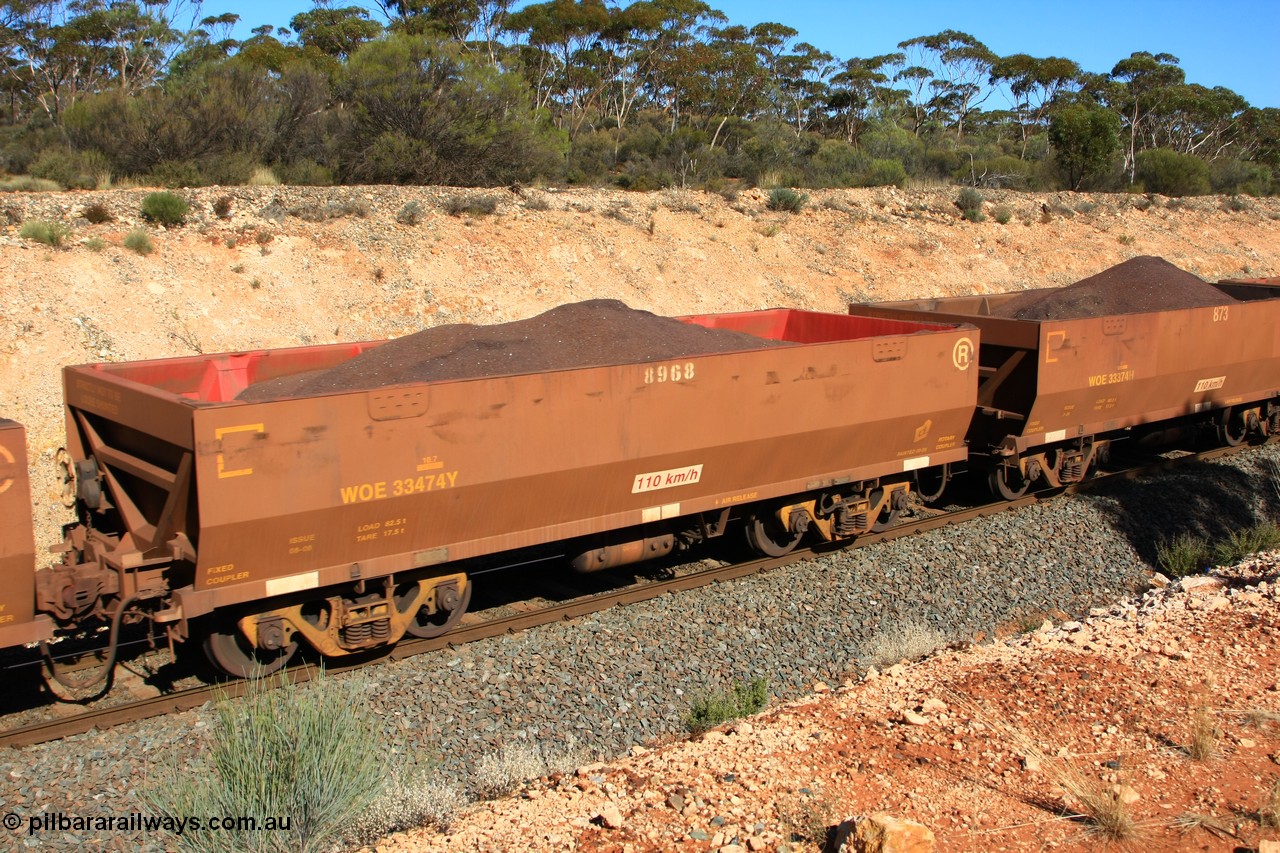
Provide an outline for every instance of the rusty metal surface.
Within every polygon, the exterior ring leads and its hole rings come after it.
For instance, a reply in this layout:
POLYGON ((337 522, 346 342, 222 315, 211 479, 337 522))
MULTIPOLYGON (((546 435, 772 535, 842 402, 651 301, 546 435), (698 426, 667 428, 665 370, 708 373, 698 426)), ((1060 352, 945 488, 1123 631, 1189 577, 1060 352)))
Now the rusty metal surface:
POLYGON ((35 641, 50 636, 51 624, 47 617, 36 619, 34 612, 34 593, 36 564, 25 434, 25 428, 12 420, 0 419, 0 647, 35 641))
POLYGON ((850 312, 862 316, 975 323, 982 331, 983 386, 979 390, 979 404, 995 411, 975 419, 974 450, 982 443, 997 445, 1002 436, 1013 436, 1018 451, 1083 435, 1093 435, 1230 406, 1269 399, 1280 392, 1280 300, 1265 298, 1234 305, 1063 320, 1023 320, 986 316, 990 307, 1021 294, 854 305, 850 312))
POLYGON ((799 345, 678 359, 449 382, 425 383, 307 398, 241 404, 232 397, 254 380, 328 365, 357 354, 365 344, 66 368, 68 408, 82 455, 90 450, 86 427, 159 485, 137 515, 143 527, 158 527, 185 451, 194 455, 190 510, 168 527, 189 537, 198 555, 192 586, 180 595, 187 617, 219 606, 443 563, 463 558, 636 526, 864 478, 881 477, 961 459, 977 380, 969 362, 977 343, 975 330, 787 310, 692 317, 687 321, 793 341, 799 345))
POLYGON ((14 421, 0 419, 0 628, 30 623, 34 615, 34 584, 35 554, 25 436, 25 429, 14 421))

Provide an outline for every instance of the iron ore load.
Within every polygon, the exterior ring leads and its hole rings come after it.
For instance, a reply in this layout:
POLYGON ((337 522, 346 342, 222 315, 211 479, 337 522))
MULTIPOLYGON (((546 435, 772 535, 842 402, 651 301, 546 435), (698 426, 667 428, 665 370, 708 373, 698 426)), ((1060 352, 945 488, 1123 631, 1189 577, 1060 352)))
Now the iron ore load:
POLYGON ((1279 289, 1259 284, 1209 283, 1156 257, 1137 257, 1067 287, 980 296, 856 305, 849 310, 859 316, 946 323, 970 323, 981 329, 980 378, 973 421, 967 433, 971 468, 985 472, 994 493, 1009 500, 1022 496, 1036 482, 1055 487, 1081 481, 1107 459, 1113 441, 1208 426, 1223 444, 1237 445, 1252 437, 1262 438, 1280 432, 1280 314, 1279 289))
POLYGON ((324 346, 65 368, 64 387, 80 523, 69 530, 62 564, 37 573, 37 606, 64 624, 133 607, 179 640, 201 636, 211 661, 234 676, 279 667, 304 643, 332 657, 394 643, 403 636, 434 637, 455 625, 471 597, 468 560, 556 543, 583 572, 659 556, 723 534, 733 520, 762 553, 785 553, 806 534, 842 540, 891 523, 906 501, 914 470, 961 462, 977 379, 970 363, 976 338, 969 327, 782 309, 670 319, 604 301, 558 308, 536 319, 490 327, 442 327, 390 342, 324 346))

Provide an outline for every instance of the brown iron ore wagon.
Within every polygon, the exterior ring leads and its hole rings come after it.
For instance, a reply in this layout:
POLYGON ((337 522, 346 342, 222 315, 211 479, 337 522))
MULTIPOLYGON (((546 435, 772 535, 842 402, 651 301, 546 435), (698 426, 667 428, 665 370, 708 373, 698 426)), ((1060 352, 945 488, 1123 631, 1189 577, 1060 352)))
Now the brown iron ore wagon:
POLYGON ((24 426, 10 420, 0 418, 0 648, 39 641, 52 636, 53 622, 49 616, 34 612, 36 561, 24 426))
POLYGON ((1206 283, 1158 259, 1138 258, 1066 288, 977 296, 856 305, 849 310, 857 316, 944 323, 972 323, 981 329, 977 407, 968 435, 971 466, 985 471, 995 495, 1008 499, 1019 497, 1038 479, 1052 487, 1078 481, 1107 456, 1112 441, 1185 426, 1211 426, 1221 443, 1232 445, 1280 432, 1280 300, 1280 287, 1238 282, 1206 283))
MULTIPOLYGON (((308 392, 306 382, 391 343, 362 343, 69 367, 64 372, 68 446, 81 522, 69 528, 62 563, 36 573, 36 608, 67 624, 93 613, 110 618, 125 608, 161 624, 175 641, 198 635, 215 664, 235 676, 279 667, 303 642, 332 657, 390 644, 404 635, 434 636, 455 625, 471 597, 467 560, 558 542, 578 569, 588 571, 666 554, 744 523, 749 541, 764 553, 785 553, 805 534, 834 539, 853 537, 893 521, 918 471, 937 471, 962 460, 978 382, 977 329, 937 316, 903 319, 772 310, 680 318, 684 324, 762 338, 721 351, 525 372, 519 364, 488 375, 308 392), (262 383, 276 391, 264 398, 242 392, 262 383)), ((9 588, 8 606, 18 614, 22 589, 9 588)), ((1046 419, 1037 430, 1060 428, 1046 419)))

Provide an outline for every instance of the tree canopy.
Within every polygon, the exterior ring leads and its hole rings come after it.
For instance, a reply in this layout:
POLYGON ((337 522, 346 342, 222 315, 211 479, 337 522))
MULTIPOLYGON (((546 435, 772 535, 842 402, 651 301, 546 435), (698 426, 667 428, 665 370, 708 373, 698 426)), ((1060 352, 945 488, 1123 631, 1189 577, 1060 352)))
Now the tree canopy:
POLYGON ((1189 82, 1177 56, 1135 51, 1104 74, 1086 73, 1072 58, 995 53, 973 34, 952 30, 909 38, 879 56, 842 58, 819 49, 783 21, 740 25, 702 0, 545 0, 514 8, 514 0, 385 0, 379 16, 362 7, 321 0, 280 29, 263 24, 239 40, 230 36, 239 19, 228 13, 203 16, 190 0, 0 0, 0 78, 6 106, 0 126, 0 169, 87 187, 113 174, 189 183, 229 181, 267 166, 285 180, 490 184, 527 180, 611 182, 638 188, 678 184, 716 188, 735 182, 855 186, 939 179, 986 186, 1271 193, 1280 187, 1280 111, 1254 108, 1232 90, 1189 82))

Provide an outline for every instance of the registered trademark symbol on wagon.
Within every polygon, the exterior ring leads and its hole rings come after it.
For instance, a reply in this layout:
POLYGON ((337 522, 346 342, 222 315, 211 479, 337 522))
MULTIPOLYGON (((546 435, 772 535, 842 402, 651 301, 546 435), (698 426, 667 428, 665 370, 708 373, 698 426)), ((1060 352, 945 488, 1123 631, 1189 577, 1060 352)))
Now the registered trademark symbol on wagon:
POLYGON ((967 370, 970 365, 971 359, 975 348, 972 340, 967 337, 962 337, 955 344, 953 350, 953 363, 958 370, 967 370))

